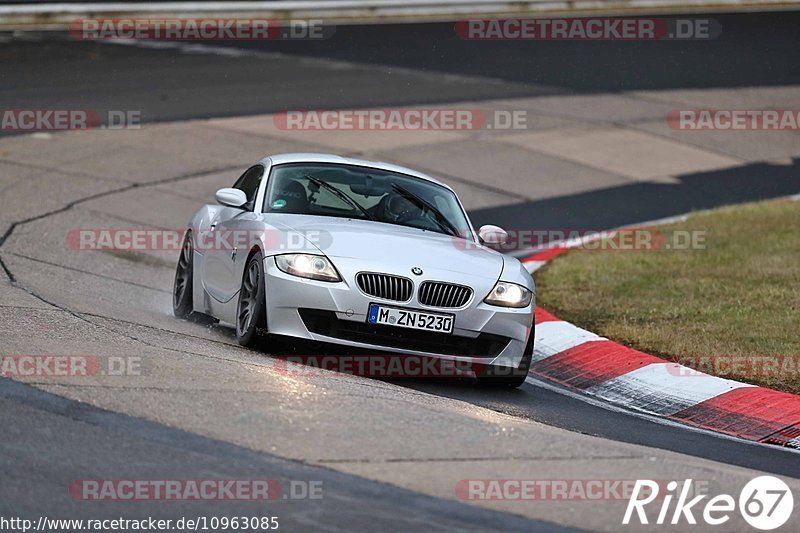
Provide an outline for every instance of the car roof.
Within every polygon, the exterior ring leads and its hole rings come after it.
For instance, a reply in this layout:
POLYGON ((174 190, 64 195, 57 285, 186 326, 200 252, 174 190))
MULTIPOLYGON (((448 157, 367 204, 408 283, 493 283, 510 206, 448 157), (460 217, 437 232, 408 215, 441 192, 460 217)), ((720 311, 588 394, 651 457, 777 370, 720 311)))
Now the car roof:
POLYGON ((406 167, 384 162, 380 162, 344 157, 336 154, 314 153, 285 153, 268 156, 261 160, 260 162, 267 165, 271 164, 298 163, 329 163, 367 167, 414 176, 437 184, 446 188, 452 191, 451 187, 444 183, 430 176, 406 167))

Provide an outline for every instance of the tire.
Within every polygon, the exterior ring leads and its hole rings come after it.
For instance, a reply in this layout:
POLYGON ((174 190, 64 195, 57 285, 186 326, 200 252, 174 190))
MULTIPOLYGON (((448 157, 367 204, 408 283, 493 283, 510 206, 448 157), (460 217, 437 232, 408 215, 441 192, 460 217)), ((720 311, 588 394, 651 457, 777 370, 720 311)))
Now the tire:
POLYGON ((173 311, 175 316, 179 318, 186 319, 190 318, 193 313, 193 248, 191 232, 187 231, 185 235, 177 267, 173 288, 173 311))
POLYGON ((505 389, 511 389, 520 387, 525 381, 529 371, 532 361, 534 341, 534 334, 535 330, 533 325, 525 348, 522 359, 518 367, 514 368, 491 366, 487 366, 486 375, 479 378, 479 384, 490 388, 505 389))
POLYGON ((263 265, 263 256, 261 251, 256 251, 249 259, 244 270, 237 307, 236 318, 236 335, 237 341, 240 345, 250 347, 257 347, 266 337, 265 288, 263 265))

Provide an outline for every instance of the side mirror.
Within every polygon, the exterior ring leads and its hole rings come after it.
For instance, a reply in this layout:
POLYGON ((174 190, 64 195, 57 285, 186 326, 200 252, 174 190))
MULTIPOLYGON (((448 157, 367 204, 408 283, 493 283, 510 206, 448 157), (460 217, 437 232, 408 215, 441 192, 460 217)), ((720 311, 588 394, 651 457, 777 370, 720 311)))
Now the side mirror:
POLYGON ((241 207, 247 202, 247 198, 244 192, 239 189, 233 188, 223 188, 216 191, 215 197, 217 202, 223 205, 233 207, 241 207))
POLYGON ((479 228, 478 234, 480 241, 485 244, 503 244, 507 241, 508 233, 500 227, 492 225, 485 225, 479 228))

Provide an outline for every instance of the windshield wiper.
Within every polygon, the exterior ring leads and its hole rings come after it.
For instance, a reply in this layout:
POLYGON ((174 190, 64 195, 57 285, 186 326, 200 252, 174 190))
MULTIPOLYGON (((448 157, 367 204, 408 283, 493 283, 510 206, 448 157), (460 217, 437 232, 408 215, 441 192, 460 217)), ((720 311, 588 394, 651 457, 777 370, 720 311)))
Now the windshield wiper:
POLYGON ((395 183, 390 184, 394 190, 419 207, 427 210, 434 215, 433 221, 439 225, 444 230, 453 236, 460 236, 458 230, 445 216, 441 211, 421 197, 399 185, 395 183))
POLYGON ((335 187, 323 180, 307 174, 304 177, 316 185, 324 188, 348 204, 360 211, 368 219, 373 221, 375 220, 371 214, 363 207, 347 195, 335 187))

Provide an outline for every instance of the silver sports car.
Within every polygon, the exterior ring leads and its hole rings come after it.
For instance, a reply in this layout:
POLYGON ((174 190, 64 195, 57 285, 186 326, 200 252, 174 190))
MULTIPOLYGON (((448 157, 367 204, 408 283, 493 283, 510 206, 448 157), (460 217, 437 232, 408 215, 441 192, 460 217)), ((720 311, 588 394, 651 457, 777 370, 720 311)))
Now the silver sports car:
POLYGON ((472 364, 485 370, 478 379, 494 386, 517 387, 525 380, 533 351, 534 281, 518 260, 484 245, 502 243, 508 234, 496 226, 482 226, 477 234, 453 189, 429 176, 400 166, 323 154, 285 154, 266 157, 245 171, 232 187, 216 191, 216 204, 206 205, 195 214, 186 232, 175 278, 173 303, 176 316, 208 315, 235 327, 238 343, 251 346, 261 339, 294 338, 334 344, 386 354, 410 354, 472 364))

